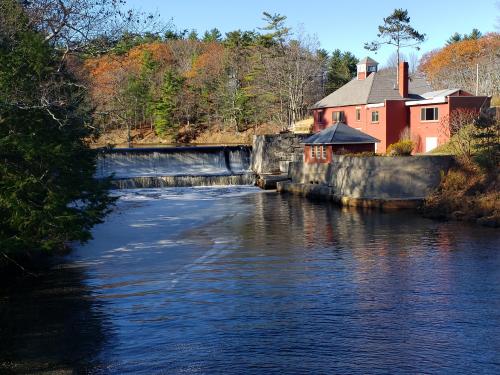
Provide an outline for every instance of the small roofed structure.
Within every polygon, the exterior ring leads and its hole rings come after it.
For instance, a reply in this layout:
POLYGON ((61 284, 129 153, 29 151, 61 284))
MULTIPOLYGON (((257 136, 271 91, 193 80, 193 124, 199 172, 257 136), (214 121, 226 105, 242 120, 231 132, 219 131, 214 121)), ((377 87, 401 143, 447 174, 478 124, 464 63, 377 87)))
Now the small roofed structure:
POLYGON ((328 163, 332 161, 332 155, 342 150, 348 153, 375 152, 375 144, 380 142, 380 140, 340 122, 337 123, 305 139, 302 143, 305 144, 304 151, 304 161, 307 163, 328 163))

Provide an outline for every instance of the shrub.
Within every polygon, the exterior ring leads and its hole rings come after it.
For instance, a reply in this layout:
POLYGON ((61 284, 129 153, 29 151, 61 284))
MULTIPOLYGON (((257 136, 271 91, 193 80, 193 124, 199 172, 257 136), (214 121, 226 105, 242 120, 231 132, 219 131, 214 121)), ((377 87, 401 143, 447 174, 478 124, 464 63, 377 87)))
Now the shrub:
POLYGON ((408 140, 401 140, 397 142, 390 145, 387 149, 386 154, 390 156, 410 156, 414 147, 414 143, 413 141, 406 139, 408 140))

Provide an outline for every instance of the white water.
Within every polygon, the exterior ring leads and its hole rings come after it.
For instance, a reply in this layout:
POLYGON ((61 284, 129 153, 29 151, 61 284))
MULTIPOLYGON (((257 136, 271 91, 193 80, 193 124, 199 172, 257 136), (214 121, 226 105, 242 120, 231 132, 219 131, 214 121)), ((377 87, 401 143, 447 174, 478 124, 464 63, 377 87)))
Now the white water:
POLYGON ((115 179, 142 177, 186 176, 229 175, 246 173, 250 171, 250 152, 247 148, 226 150, 222 149, 218 150, 208 151, 186 150, 179 149, 167 152, 146 151, 115 152, 106 154, 99 160, 97 177, 102 178, 113 174, 115 179))
POLYGON ((246 185, 253 184, 254 177, 250 169, 251 150, 247 147, 231 148, 220 147, 207 149, 185 148, 180 148, 160 150, 120 150, 109 153, 103 154, 99 160, 96 177, 100 178, 113 176, 114 186, 120 188, 141 188, 164 187, 191 186, 236 185, 246 185))

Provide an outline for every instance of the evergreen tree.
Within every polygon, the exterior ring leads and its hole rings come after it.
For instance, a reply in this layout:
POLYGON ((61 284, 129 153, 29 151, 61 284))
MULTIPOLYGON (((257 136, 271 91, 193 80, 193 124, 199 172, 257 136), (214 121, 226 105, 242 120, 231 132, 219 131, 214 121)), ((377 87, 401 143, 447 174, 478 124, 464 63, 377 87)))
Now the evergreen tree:
POLYGON ((449 39, 446 41, 446 45, 449 45, 454 43, 459 42, 463 40, 461 34, 457 32, 455 32, 455 33, 451 35, 449 39))
MULTIPOLYGON (((365 43, 365 49, 377 52, 381 47, 381 46, 386 44, 395 46, 397 55, 397 69, 399 74, 400 48, 413 47, 419 51, 419 46, 425 39, 425 34, 422 34, 415 29, 410 24, 410 18, 407 10, 399 9, 395 9, 391 15, 383 19, 385 24, 378 26, 379 33, 376 36, 380 39, 369 43, 365 43)), ((399 76, 397 73, 396 79, 398 82, 399 76)))
POLYGON ((481 38, 482 37, 482 33, 476 28, 474 28, 469 35, 465 34, 463 39, 466 40, 476 40, 481 38))
POLYGON ((106 181, 98 182, 93 177, 96 165, 96 153, 88 148, 85 139, 91 135, 88 124, 91 119, 88 105, 85 100, 85 94, 60 61, 61 56, 47 43, 44 37, 32 29, 18 2, 11 0, 0 0, 1 7, 4 11, 0 16, 0 76, 0 255, 7 259, 20 258, 29 253, 39 251, 51 251, 63 248, 71 241, 85 241, 91 237, 90 230, 93 225, 100 222, 107 211, 106 207, 112 200, 107 196, 106 181))
POLYGON ((268 32, 260 36, 260 44, 268 48, 278 44, 282 48, 284 48, 287 37, 290 36, 291 29, 286 26, 285 22, 287 17, 278 13, 273 15, 267 12, 263 12, 263 19, 267 24, 260 29, 268 32))
POLYGON ((460 33, 456 32, 450 36, 450 38, 446 41, 446 45, 450 45, 464 40, 476 40, 481 38, 482 37, 482 33, 476 28, 474 28, 471 32, 470 34, 464 34, 463 37, 460 33))
POLYGON ((126 101, 126 107, 125 109, 128 127, 132 124, 136 126, 153 112, 153 75, 158 65, 152 57, 151 52, 145 51, 142 56, 141 68, 138 74, 131 75, 128 79, 124 94, 126 101))
POLYGON ((193 31, 192 29, 188 36, 188 39, 193 41, 197 41, 199 40, 197 31, 193 29, 193 31))
POLYGON ((155 130, 159 135, 176 134, 179 124, 175 122, 174 116, 176 108, 176 102, 177 96, 183 85, 183 79, 176 74, 173 70, 169 69, 164 75, 160 98, 154 105, 153 113, 155 130))
POLYGON ((356 76, 357 67, 356 65, 359 60, 350 52, 346 52, 342 53, 338 48, 332 54, 329 60, 327 70, 326 92, 330 93, 336 90, 348 82, 356 76))
POLYGON ((222 38, 222 34, 221 33, 217 28, 214 28, 210 30, 205 32, 202 40, 205 42, 220 42, 222 38))

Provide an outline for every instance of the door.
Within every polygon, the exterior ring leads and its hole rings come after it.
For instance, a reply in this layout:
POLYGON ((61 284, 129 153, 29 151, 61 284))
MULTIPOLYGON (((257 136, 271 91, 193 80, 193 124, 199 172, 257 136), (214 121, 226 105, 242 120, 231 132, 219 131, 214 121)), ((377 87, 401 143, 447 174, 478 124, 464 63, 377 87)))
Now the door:
POLYGON ((436 137, 426 137, 425 140, 425 152, 428 152, 434 149, 438 146, 438 138, 436 137))

